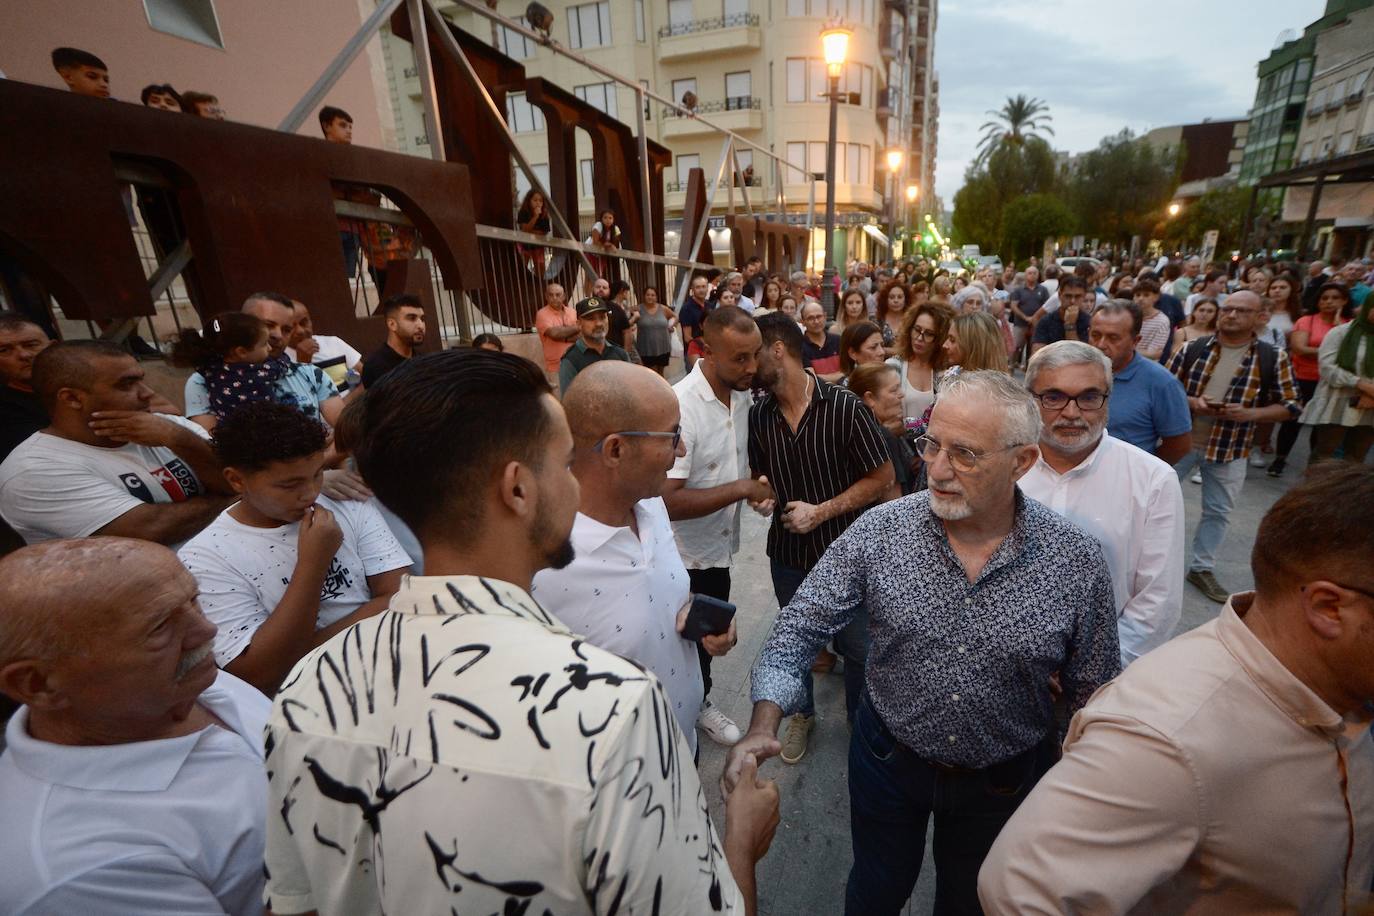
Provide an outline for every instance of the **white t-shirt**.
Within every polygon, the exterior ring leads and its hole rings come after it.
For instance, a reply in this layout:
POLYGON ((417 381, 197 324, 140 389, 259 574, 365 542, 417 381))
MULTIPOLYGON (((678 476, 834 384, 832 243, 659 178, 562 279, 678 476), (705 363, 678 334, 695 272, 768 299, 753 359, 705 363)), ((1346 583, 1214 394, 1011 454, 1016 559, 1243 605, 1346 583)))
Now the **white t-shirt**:
MULTIPOLYGON (((29 544, 51 539, 86 537, 143 504, 180 502, 208 493, 189 465, 168 448, 127 444, 110 449, 76 442, 39 431, 17 446, 0 466, 0 515, 29 544)), ((204 428, 182 417, 160 414, 156 416, 208 438, 204 428)))
POLYGON ((269 799, 262 736, 272 705, 260 692, 224 671, 197 700, 222 722, 176 738, 96 746, 61 745, 35 739, 28 734, 29 709, 20 708, 6 729, 7 752, 0 759, 0 810, 4 810, 4 829, 0 831, 0 906, 6 914, 98 914, 108 916, 160 913, 201 914, 262 913, 265 816, 269 799))
MULTIPOLYGON (((317 345, 317 350, 311 360, 311 364, 323 370, 342 394, 358 381, 356 377, 350 380, 349 376, 362 360, 362 354, 339 337, 327 335, 314 335, 313 339, 317 345)), ((298 361, 298 356, 293 348, 287 347, 286 352, 291 361, 298 361)))
MULTIPOLYGON (((255 633, 282 599, 296 566, 299 521, 274 528, 259 528, 241 524, 226 511, 180 549, 178 557, 199 582, 201 607, 207 618, 219 627, 214 648, 217 663, 223 667, 244 651, 255 633)), ((343 533, 343 540, 324 579, 316 628, 320 630, 349 615, 372 598, 366 577, 409 566, 411 561, 371 502, 335 501, 321 494, 316 503, 333 513, 343 533)))
MULTIPOLYGON (((685 454, 678 458, 668 474, 668 478, 685 480, 687 488, 712 488, 748 478, 750 474, 748 455, 748 419, 751 400, 749 392, 732 392, 729 409, 715 396, 700 363, 673 387, 680 407, 680 421, 685 454)), ((735 502, 703 517, 675 521, 672 526, 683 561, 689 569, 729 568, 734 554, 739 551, 741 503, 735 502)))

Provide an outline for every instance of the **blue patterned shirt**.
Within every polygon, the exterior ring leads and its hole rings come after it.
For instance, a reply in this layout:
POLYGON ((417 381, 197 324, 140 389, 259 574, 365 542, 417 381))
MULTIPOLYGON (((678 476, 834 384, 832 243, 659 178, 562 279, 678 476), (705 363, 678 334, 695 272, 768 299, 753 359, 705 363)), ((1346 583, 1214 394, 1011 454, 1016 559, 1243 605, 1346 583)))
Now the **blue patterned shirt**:
POLYGON ((870 509, 834 541, 777 619, 752 673, 753 701, 771 700, 787 711, 799 706, 806 674, 817 651, 849 622, 858 606, 868 608, 871 643, 866 666, 866 686, 874 707, 895 738, 926 760, 979 769, 1013 757, 1038 743, 1054 725, 1049 677, 1059 671, 1071 712, 1083 706, 1094 691, 1119 673, 1119 649, 1112 581, 1100 545, 1087 533, 1018 490, 1013 528, 971 584, 924 491, 870 509))

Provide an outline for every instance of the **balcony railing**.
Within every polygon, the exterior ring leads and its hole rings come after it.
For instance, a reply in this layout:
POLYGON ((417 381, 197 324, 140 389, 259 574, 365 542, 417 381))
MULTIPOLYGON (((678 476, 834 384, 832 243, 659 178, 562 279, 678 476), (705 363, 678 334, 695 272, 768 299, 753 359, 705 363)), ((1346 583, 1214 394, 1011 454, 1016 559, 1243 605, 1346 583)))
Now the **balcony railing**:
POLYGON ((665 106, 662 115, 665 119, 681 117, 689 117, 694 114, 706 114, 719 112, 749 110, 761 110, 762 103, 760 98, 749 96, 732 96, 721 100, 699 103, 696 108, 690 111, 683 107, 677 106, 665 106))
MULTIPOLYGON (((737 174, 735 178, 734 187, 742 187, 759 188, 763 187, 763 177, 757 174, 746 177, 737 174)), ((667 193, 681 192, 687 189, 687 180, 670 180, 665 182, 665 189, 667 193)))
POLYGON ((665 38, 735 27, 758 26, 760 22, 760 16, 755 13, 738 13, 733 15, 670 24, 660 28, 658 34, 660 38, 665 38))

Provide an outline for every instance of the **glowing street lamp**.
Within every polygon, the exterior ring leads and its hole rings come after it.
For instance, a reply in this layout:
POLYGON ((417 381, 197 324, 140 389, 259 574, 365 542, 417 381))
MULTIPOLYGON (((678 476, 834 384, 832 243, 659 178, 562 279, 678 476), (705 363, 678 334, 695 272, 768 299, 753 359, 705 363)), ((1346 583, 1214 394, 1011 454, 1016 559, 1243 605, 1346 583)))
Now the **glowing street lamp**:
POLYGON ((914 203, 919 196, 919 185, 916 183, 909 183, 905 190, 906 197, 909 203, 914 203))
POLYGON ((893 148, 886 151, 885 156, 888 170, 893 173, 897 172, 901 167, 905 158, 905 152, 898 148, 893 148))
POLYGON ((1170 217, 1174 217, 1178 215, 1181 210, 1180 204, 1175 202, 1170 204, 1168 208, 1168 213, 1170 217))
POLYGON ((828 316, 835 314, 835 279, 836 271, 834 257, 835 205, 835 170, 839 89, 840 78, 843 73, 852 32, 837 18, 826 23, 820 33, 829 81, 829 127, 825 178, 826 184, 825 263, 822 276, 822 304, 828 316))

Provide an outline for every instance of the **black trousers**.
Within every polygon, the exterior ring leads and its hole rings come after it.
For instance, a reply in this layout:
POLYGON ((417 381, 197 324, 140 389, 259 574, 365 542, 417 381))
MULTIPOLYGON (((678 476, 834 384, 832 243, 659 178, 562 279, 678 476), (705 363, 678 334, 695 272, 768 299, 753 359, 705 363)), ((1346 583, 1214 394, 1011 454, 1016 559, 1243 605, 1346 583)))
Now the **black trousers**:
MULTIPOLYGON (((723 601, 729 601, 731 582, 730 567, 722 568, 696 569, 687 570, 693 594, 702 594, 723 601)), ((710 670, 712 656, 698 643, 697 647, 704 691, 703 696, 708 696, 712 685, 710 670)))

